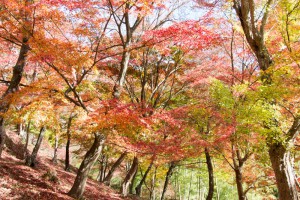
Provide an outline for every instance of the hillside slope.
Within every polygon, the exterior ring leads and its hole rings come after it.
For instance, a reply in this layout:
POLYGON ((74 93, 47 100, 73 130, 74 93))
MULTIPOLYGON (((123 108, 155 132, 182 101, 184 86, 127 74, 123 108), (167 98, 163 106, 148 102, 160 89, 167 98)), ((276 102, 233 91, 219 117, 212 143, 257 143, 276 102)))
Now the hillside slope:
MULTIPOLYGON (((47 199, 56 200, 67 200, 72 199, 66 194, 71 187, 76 175, 75 173, 64 171, 63 166, 58 164, 54 165, 51 161, 51 159, 48 154, 54 150, 47 148, 47 144, 43 144, 43 147, 39 153, 38 160, 38 164, 35 168, 31 168, 24 165, 24 160, 17 159, 21 157, 19 154, 22 147, 19 136, 12 132, 8 132, 9 138, 7 142, 7 147, 4 152, 2 159, 0 161, 0 199, 3 200, 17 199, 30 200, 49 200, 47 199)), ((115 191, 96 181, 89 179, 86 186, 85 198, 91 200, 119 200, 124 199, 115 191)))

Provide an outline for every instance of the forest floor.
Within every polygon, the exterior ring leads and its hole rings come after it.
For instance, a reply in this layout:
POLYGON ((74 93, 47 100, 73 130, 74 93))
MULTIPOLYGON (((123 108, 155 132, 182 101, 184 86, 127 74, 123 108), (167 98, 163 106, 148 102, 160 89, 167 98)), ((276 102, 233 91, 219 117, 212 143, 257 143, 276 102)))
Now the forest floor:
MULTIPOLYGON (((14 199, 23 200, 67 200, 72 199, 66 194, 70 189, 77 173, 73 172, 65 172, 62 164, 53 164, 49 155, 54 150, 46 144, 43 144, 41 150, 38 155, 37 166, 34 168, 28 167, 24 165, 25 160, 22 160, 22 149, 24 149, 19 136, 13 132, 8 132, 8 139, 5 150, 2 154, 2 159, 0 159, 0 200, 10 200, 14 199)), ((90 200, 119 200, 124 199, 114 190, 92 179, 88 179, 84 196, 85 199, 90 200)))

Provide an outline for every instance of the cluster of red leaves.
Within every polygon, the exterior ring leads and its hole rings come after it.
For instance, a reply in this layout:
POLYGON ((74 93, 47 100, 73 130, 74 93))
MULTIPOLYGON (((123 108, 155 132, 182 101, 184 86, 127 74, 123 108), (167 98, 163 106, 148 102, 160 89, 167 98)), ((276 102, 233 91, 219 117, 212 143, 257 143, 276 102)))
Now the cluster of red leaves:
POLYGON ((166 28, 161 29, 157 30, 152 30, 145 33, 143 37, 143 41, 149 46, 154 45, 158 46, 164 49, 166 56, 171 50, 173 46, 177 47, 183 50, 184 52, 197 51, 205 49, 211 47, 221 41, 221 39, 219 35, 203 27, 199 21, 189 20, 190 21, 179 22, 172 25, 166 28))

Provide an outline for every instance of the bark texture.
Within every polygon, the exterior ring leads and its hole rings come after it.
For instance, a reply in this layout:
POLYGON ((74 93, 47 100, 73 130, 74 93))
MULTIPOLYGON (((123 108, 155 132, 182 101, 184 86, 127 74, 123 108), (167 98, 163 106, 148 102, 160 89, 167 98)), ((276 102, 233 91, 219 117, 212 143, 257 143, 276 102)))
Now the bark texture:
POLYGON ((268 69, 273 62, 264 42, 264 30, 268 17, 270 6, 273 0, 268 0, 265 11, 263 14, 263 19, 261 24, 259 28, 255 18, 254 13, 255 6, 254 1, 244 0, 235 0, 234 2, 234 6, 233 6, 239 18, 245 35, 248 43, 255 54, 257 58, 260 68, 264 71, 268 69))
POLYGON ((76 177, 73 185, 71 189, 68 193, 68 195, 76 199, 78 199, 82 198, 85 188, 88 175, 91 169, 95 162, 98 158, 102 150, 103 145, 105 141, 105 136, 99 133, 95 133, 94 136, 95 134, 94 142, 90 149, 88 150, 80 166, 76 177))
POLYGON ((269 155, 271 160, 273 171, 274 169, 278 189, 279 195, 279 199, 281 200, 285 200, 289 199, 292 200, 299 199, 297 189, 294 171, 292 166, 290 153, 283 145, 279 144, 273 144, 269 146, 269 155))
POLYGON ((240 167, 237 167, 234 171, 235 173, 236 183, 238 194, 239 200, 245 200, 246 198, 246 196, 244 192, 243 187, 242 172, 240 167))

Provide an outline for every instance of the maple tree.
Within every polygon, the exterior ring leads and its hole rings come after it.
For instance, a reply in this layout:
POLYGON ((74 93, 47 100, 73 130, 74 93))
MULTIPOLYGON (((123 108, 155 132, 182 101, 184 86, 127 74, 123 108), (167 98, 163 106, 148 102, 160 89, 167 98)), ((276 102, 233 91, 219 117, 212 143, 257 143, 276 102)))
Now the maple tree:
MULTIPOLYGON (((272 87, 273 81, 277 74, 270 72, 272 68, 278 68, 276 61, 272 59, 272 55, 270 51, 268 51, 267 43, 265 41, 265 34, 267 27, 271 6, 273 5, 273 1, 268 1, 264 4, 263 15, 260 24, 255 23, 255 2, 238 1, 234 1, 234 8, 237 14, 240 19, 243 30, 248 42, 258 61, 260 68, 263 73, 262 78, 265 87, 272 87)), ((267 141, 269 148, 269 154, 273 169, 274 169, 276 180, 278 187, 280 199, 298 199, 297 190, 295 182, 295 176, 291 164, 291 159, 288 147, 285 145, 292 143, 299 130, 298 124, 299 120, 297 116, 293 115, 292 121, 287 130, 287 134, 283 135, 277 130, 272 131, 272 127, 276 129, 281 126, 276 124, 277 119, 272 117, 275 123, 270 122, 265 126, 270 132, 269 138, 267 136, 267 141), (282 140, 275 139, 277 134, 281 135, 282 140), (282 165, 280 160, 284 160, 282 165), (284 167, 287 171, 283 170, 284 167)), ((273 100, 280 101, 275 95, 269 99, 272 101, 265 101, 271 104, 280 106, 281 105, 271 103, 273 100)))
POLYGON ((182 197, 182 188, 184 184, 184 198, 196 198, 204 196, 209 200, 220 194, 220 187, 236 184, 236 189, 227 189, 232 196, 237 195, 239 199, 271 196, 275 199, 277 190, 279 199, 299 199, 295 167, 293 163, 293 154, 297 155, 296 143, 299 131, 299 7, 299 1, 274 0, 254 1, 241 0, 223 1, 171 1, 109 0, 105 1, 17 0, 8 1, 2 0, 0 4, 0 82, 1 102, 0 157, 5 145, 6 131, 17 127, 17 131, 24 144, 21 151, 27 166, 39 167, 37 159, 43 142, 53 145, 53 164, 59 165, 60 144, 66 143, 64 162, 66 171, 72 171, 73 163, 80 166, 68 195, 74 198, 83 198, 88 177, 97 174, 97 180, 109 186, 118 179, 118 188, 123 196, 134 194, 138 196, 161 199, 182 197), (28 149, 30 136, 37 139, 31 155, 28 149), (194 11, 190 16, 176 17, 184 14, 186 6, 194 11), (193 174, 203 171, 195 185, 193 174), (204 159, 205 165, 198 166, 204 159), (192 194, 195 189, 200 194, 192 194), (195 16, 197 11, 202 17, 195 16), (272 186, 276 181, 277 189, 272 186), (73 145, 78 149, 74 152, 73 145))

